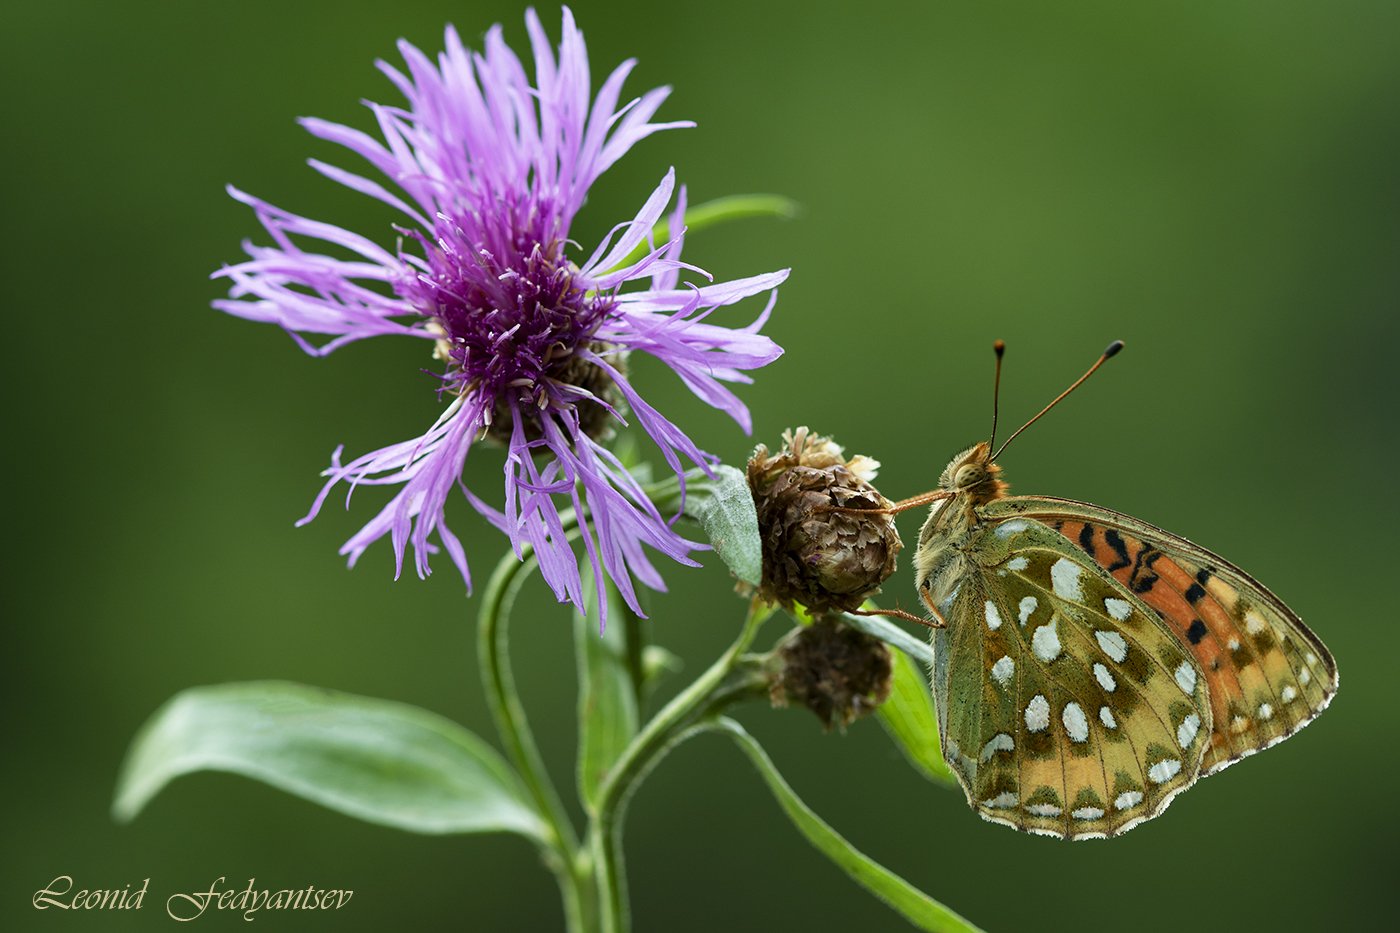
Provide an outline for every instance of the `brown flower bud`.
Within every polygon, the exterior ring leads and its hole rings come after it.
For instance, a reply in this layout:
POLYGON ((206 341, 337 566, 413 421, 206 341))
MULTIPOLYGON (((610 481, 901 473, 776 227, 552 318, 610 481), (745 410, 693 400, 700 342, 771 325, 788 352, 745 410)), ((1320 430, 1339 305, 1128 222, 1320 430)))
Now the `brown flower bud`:
POLYGON ((803 428, 784 433, 784 448, 772 455, 760 444, 748 464, 748 479, 756 505, 763 557, 760 597, 790 609, 798 602, 815 613, 858 609, 894 571, 901 544, 891 515, 864 515, 839 509, 866 510, 886 508, 891 504, 870 484, 879 463, 861 455, 846 460, 840 446, 803 428))
POLYGON ((777 655, 781 665, 771 684, 770 697, 774 706, 802 704, 818 716, 827 731, 835 724, 842 728, 875 710, 889 696, 892 666, 888 648, 878 639, 839 622, 833 617, 825 616, 799 631, 780 648, 777 655))

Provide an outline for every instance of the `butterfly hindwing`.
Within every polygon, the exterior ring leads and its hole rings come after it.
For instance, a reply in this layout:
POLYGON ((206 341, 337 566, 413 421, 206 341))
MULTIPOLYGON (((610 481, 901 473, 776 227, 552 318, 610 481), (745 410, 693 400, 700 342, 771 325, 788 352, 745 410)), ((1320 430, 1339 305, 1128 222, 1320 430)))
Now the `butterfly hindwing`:
POLYGON ((1044 497, 1008 497, 987 506, 987 518, 1019 517, 1045 523, 1056 529, 1156 613, 1194 657, 1209 687, 1213 726, 1201 773, 1211 774, 1248 755, 1281 741, 1310 721, 1329 703, 1337 684, 1337 666, 1326 648, 1286 605, 1246 573, 1211 552, 1142 521, 1087 503, 1044 497))
POLYGON ((935 632, 934 687, 946 757, 964 785, 970 804, 985 818, 1042 834, 1079 838, 1115 835, 1162 811, 1173 796, 1195 781, 1212 722, 1206 687, 1197 662, 1148 605, 1077 546, 1045 523, 1019 519, 985 523, 972 533, 957 585, 941 607, 949 628, 935 632))

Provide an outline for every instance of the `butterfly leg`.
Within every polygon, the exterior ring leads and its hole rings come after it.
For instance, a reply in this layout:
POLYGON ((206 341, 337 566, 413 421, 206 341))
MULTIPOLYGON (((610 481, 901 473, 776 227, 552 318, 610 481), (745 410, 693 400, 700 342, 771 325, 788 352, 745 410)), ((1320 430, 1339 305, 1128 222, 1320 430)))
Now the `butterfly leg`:
POLYGON ((948 490, 938 490, 923 494, 896 502, 886 508, 866 509, 836 506, 825 506, 822 511, 833 511, 851 514, 880 515, 893 515, 937 501, 951 498, 956 494, 948 490))
POLYGON ((864 616, 887 616, 897 618, 916 623, 931 629, 938 629, 945 628, 947 624, 935 611, 935 620, 931 621, 899 609, 878 609, 876 610, 850 610, 850 614, 864 616))

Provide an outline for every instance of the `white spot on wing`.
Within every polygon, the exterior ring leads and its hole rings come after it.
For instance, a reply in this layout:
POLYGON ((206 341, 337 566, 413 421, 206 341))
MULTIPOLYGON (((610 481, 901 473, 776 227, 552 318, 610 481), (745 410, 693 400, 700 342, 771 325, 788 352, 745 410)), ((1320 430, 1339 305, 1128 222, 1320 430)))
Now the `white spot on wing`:
POLYGON ((1006 569, 1013 571, 1018 571, 1025 570, 1029 565, 1029 560, 1024 556, 1016 556, 1006 563, 1006 569))
POLYGON ((1262 703, 1258 709, 1258 715, 1261 720, 1267 720, 1272 718, 1274 711, 1272 706, 1268 703, 1262 703))
POLYGON ((1110 597, 1104 600, 1105 609, 1112 618, 1118 621, 1124 621, 1132 614, 1132 604, 1126 600, 1110 597))
POLYGON ((1237 651, 1240 647, 1240 641, 1236 638, 1231 637, 1226 644, 1230 651, 1237 651))
POLYGON ((1060 815, 1062 811, 1061 808, 1053 804, 1044 803, 1040 804, 1026 805, 1025 810, 1033 815, 1043 817, 1055 817, 1060 815))
POLYGON ((1116 720, 1111 710, 1108 706, 1102 706, 1099 712, 1099 717, 1104 726, 1110 729, 1114 729, 1117 727, 1116 720))
POLYGON ((1312 678, 1310 671, 1305 668, 1299 672, 1299 681, 1303 686, 1307 686, 1310 682, 1312 678))
POLYGON ((1128 791, 1119 795, 1115 800, 1114 805, 1117 810, 1124 810, 1129 809, 1140 804, 1143 799, 1143 794, 1138 791, 1128 791))
POLYGON ((1032 732, 1044 731, 1049 725, 1050 707, 1046 697, 1038 693, 1028 703, 1025 710, 1025 721, 1028 730, 1032 732))
POLYGON ((1177 668, 1174 675, 1176 682, 1183 692, 1189 695, 1193 693, 1196 685, 1197 675, 1189 660, 1184 660, 1177 668))
POLYGON ((1051 567, 1052 586, 1056 595, 1063 599, 1075 601, 1081 600, 1083 595, 1080 580, 1082 570, 1079 565, 1066 558, 1061 557, 1051 567))
POLYGON ((1019 519, 1013 519, 1001 523, 996 526, 993 533, 998 537, 1005 539, 1025 530, 1030 527, 1027 521, 1019 519))
POLYGON ((1047 662, 1053 661, 1060 655, 1062 647, 1056 631, 1057 622, 1053 621, 1047 624, 1037 627, 1032 635, 1032 646, 1034 654, 1042 661, 1047 662))
POLYGON ((1167 782, 1181 770, 1181 761, 1174 759, 1164 759, 1151 766, 1148 771, 1148 776, 1154 783, 1161 784, 1167 782))
POLYGON ((1190 746, 1196 737, 1200 723, 1198 714, 1192 713, 1184 718, 1177 730, 1178 745, 1184 750, 1190 746))
POLYGON ((1104 664, 1096 662, 1093 666, 1093 672, 1099 684, 1105 691, 1112 692, 1116 690, 1117 682, 1104 664))
POLYGON ((940 610, 946 614, 951 614, 953 606, 960 592, 961 582, 959 582, 948 595, 944 600, 940 602, 940 610))
POLYGON ((1036 597, 1032 596, 1026 596, 1020 600, 1018 608, 1018 616, 1020 624, 1024 626, 1032 614, 1038 606, 1038 601, 1036 597))
POLYGON ((1011 736, 1005 733, 998 733, 984 745, 979 759, 984 763, 990 760, 994 753, 1001 751, 1014 751, 1014 742, 1011 736))
POLYGON ((1280 696, 1281 700, 1286 703, 1291 701, 1296 698, 1297 692, 1293 686, 1289 685, 1282 688, 1280 696))
POLYGON ((1067 733, 1073 742, 1079 743, 1087 740, 1089 733, 1088 723, 1082 708, 1075 702, 1068 703, 1063 711, 1062 720, 1067 733))
POLYGON ((1008 792, 1004 792, 994 798, 982 801, 982 806, 993 809, 1002 809, 1012 807, 1016 805, 1018 801, 1017 797, 1014 793, 1008 792))
POLYGON ((1125 660, 1127 652, 1127 644, 1121 633, 1101 630, 1095 632, 1095 636, 1102 650, 1116 663, 1121 663, 1125 660))
POLYGON ((989 630, 994 631, 1000 627, 1002 622, 998 609, 993 601, 989 600, 985 602, 985 618, 989 630))
POLYGON ((1105 811, 1096 807, 1083 807, 1072 811, 1072 815, 1075 819, 1084 820, 1093 820, 1101 818, 1105 815, 1105 811))
POLYGON ((1014 673, 1014 661, 1008 656, 1003 656, 991 667, 991 674, 1000 686, 1006 687, 1014 673))
POLYGON ((1266 622, 1256 613, 1250 610, 1245 617, 1245 624, 1246 632, 1251 635, 1256 635, 1262 633, 1266 627, 1266 622))

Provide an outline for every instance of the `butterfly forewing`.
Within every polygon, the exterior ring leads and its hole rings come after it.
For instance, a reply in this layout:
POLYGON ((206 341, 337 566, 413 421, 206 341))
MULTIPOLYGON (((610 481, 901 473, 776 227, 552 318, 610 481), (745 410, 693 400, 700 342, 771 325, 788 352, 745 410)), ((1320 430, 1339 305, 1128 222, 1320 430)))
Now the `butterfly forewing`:
POLYGON ((1156 613, 1197 662, 1209 688, 1213 727, 1201 771, 1207 775, 1291 735, 1325 708, 1336 689, 1337 671, 1330 653, 1293 612, 1263 586, 1219 556, 1149 524, 1094 505, 1045 497, 1012 497, 989 505, 988 518, 1015 516, 1054 527, 1156 613))
POLYGON ((951 624, 935 634, 934 686, 947 759, 961 778, 971 804, 985 818, 1034 832, 1076 838, 1115 835, 1162 811, 1174 795, 1195 781, 1213 721, 1198 663, 1149 606, 1063 535, 1041 522, 1020 519, 985 523, 972 533, 958 582, 940 610, 951 624))

